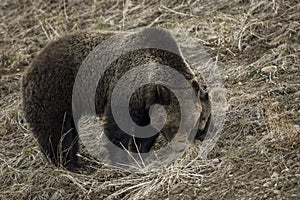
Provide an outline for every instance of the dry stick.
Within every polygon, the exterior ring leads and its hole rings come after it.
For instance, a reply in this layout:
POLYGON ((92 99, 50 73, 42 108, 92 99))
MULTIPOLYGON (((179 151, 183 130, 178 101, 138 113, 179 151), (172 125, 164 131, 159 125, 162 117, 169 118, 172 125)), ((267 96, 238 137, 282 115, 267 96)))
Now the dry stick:
POLYGON ((64 13, 65 17, 67 20, 68 22, 68 17, 66 9, 66 0, 63 0, 63 5, 64 3, 63 7, 64 5, 64 13))
POLYGON ((128 4, 127 0, 123 0, 123 4, 122 19, 122 30, 124 30, 125 26, 126 14, 128 10, 128 4))
POLYGON ((58 153, 60 153, 60 164, 62 164, 62 160, 63 158, 62 153, 65 152, 66 152, 67 155, 69 152, 75 144, 78 139, 79 135, 77 135, 75 139, 72 142, 69 148, 68 148, 63 151, 62 148, 62 143, 67 134, 69 134, 73 129, 74 128, 69 129, 66 133, 63 133, 63 129, 65 121, 66 114, 66 112, 64 116, 63 123, 61 133, 62 136, 59 142, 59 144, 60 144, 58 148, 59 148, 58 153))
POLYGON ((58 33, 53 27, 47 20, 45 20, 45 24, 46 22, 47 24, 54 33, 56 36, 60 36, 58 33))
POLYGON ((138 152, 139 157, 142 163, 144 168, 146 167, 142 157, 141 156, 138 146, 136 142, 135 137, 133 137, 133 140, 136 148, 138 152))
MULTIPOLYGON (((132 155, 124 146, 120 141, 120 144, 125 151, 127 152, 130 157, 134 160, 138 167, 139 168, 141 169, 141 167, 138 162, 132 155)), ((121 163, 117 163, 123 166, 129 166, 121 163)))
POLYGON ((178 15, 187 16, 194 17, 194 15, 192 14, 188 14, 179 12, 171 9, 163 5, 160 6, 160 7, 173 13, 178 15))
POLYGON ((85 194, 86 193, 89 191, 83 187, 76 179, 77 178, 73 178, 75 177, 68 174, 61 174, 60 177, 65 177, 69 179, 71 181, 82 190, 83 190, 85 194))
POLYGON ((41 27, 48 40, 50 40, 50 38, 45 28, 44 27, 42 22, 40 21, 42 20, 38 20, 41 27))
POLYGON ((57 148, 58 152, 57 150, 57 156, 59 159, 59 163, 60 165, 63 164, 63 157, 62 154, 63 156, 62 152, 63 154, 62 147, 63 139, 65 138, 66 134, 68 134, 72 129, 67 131, 65 134, 63 131, 66 118, 66 114, 67 114, 65 111, 62 124, 61 129, 61 137, 59 141, 59 144, 57 148))
POLYGON ((148 25, 147 26, 147 27, 151 27, 156 23, 158 22, 161 17, 161 15, 160 15, 148 25))
POLYGON ((121 194, 128 191, 129 190, 141 187, 142 186, 148 185, 146 184, 153 182, 151 181, 146 181, 148 182, 143 182, 136 185, 131 186, 124 189, 119 190, 116 192, 110 195, 108 198, 111 198, 121 194))

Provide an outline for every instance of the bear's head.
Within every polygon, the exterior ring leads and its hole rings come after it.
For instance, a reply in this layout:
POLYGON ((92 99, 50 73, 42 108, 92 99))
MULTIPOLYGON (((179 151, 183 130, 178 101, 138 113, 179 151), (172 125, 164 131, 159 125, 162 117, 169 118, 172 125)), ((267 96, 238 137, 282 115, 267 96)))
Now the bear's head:
MULTIPOLYGON (((206 88, 202 88, 195 79, 189 81, 194 90, 197 97, 199 107, 195 109, 194 104, 192 98, 185 99, 183 102, 183 109, 180 106, 179 102, 174 94, 168 89, 163 86, 157 86, 157 95, 160 101, 158 103, 163 106, 155 112, 159 112, 151 123, 153 124, 157 124, 163 120, 164 120, 164 125, 161 131, 162 135, 170 142, 174 138, 177 133, 184 132, 183 135, 188 133, 189 134, 191 130, 196 128, 195 135, 194 139, 199 140, 203 140, 207 132, 210 125, 211 119, 211 103, 208 92, 207 93, 206 88), (181 122, 185 124, 183 131, 179 130, 181 122), (164 112, 166 116, 165 120, 162 116, 164 112), (189 110, 187 112, 183 110, 189 110)), ((184 94, 184 89, 183 91, 179 91, 184 94)))

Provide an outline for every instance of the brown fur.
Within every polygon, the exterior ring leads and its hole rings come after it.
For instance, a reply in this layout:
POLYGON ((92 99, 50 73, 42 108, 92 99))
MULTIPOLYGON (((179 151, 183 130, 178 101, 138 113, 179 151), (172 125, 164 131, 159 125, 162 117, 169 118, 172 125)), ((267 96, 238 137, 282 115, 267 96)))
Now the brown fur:
MULTIPOLYGON (((77 166, 78 136, 72 114, 72 92, 76 75, 81 64, 85 57, 99 44, 106 39, 116 34, 113 32, 79 32, 61 37, 56 40, 49 43, 39 54, 33 61, 24 76, 22 82, 23 101, 26 120, 29 123, 33 133, 44 153, 56 165, 61 165, 71 169, 77 166)), ((123 75, 128 70, 136 66, 153 62, 173 67, 186 77, 186 79, 192 81, 194 77, 193 73, 187 65, 182 57, 172 53, 156 49, 144 49, 127 53, 121 56, 112 64, 98 84, 96 96, 96 111, 99 116, 105 116, 106 122, 104 126, 105 133, 114 144, 121 148, 122 146, 135 152, 148 152, 154 144, 156 139, 157 135, 150 138, 136 138, 137 145, 132 143, 132 137, 120 130, 113 119, 110 106, 110 100, 112 91, 116 83, 123 75)), ((139 89, 132 97, 130 103, 130 113, 134 122, 141 126, 146 125, 150 123, 148 114, 150 105, 154 104, 171 105, 176 105, 174 98, 171 94, 160 95, 161 86, 151 85, 151 84, 139 89)), ((167 124, 163 134, 169 141, 173 137, 175 129, 180 122, 180 118, 174 116, 171 121, 167 124)), ((210 105, 207 93, 202 91, 202 93, 199 97, 202 107, 210 105)), ((178 110, 169 111, 168 115, 181 116, 173 113, 178 113, 178 110)), ((167 40, 172 40, 170 34, 163 31, 167 40)), ((204 119, 206 124, 207 116, 210 112, 210 108, 208 108, 204 119)), ((197 88, 195 91, 200 94, 201 90, 197 88)), ((205 130, 201 127, 200 132, 205 130)))

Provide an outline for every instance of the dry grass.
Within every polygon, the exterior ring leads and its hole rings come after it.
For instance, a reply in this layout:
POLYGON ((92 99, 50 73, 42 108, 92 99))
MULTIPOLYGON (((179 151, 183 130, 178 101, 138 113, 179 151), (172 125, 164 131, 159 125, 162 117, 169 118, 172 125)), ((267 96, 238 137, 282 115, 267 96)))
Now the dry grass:
POLYGON ((290 112, 283 112, 281 111, 279 106, 279 102, 273 102, 269 99, 265 104, 264 106, 266 118, 266 122, 268 126, 268 131, 272 140, 274 143, 274 147, 278 149, 283 148, 296 148, 300 143, 300 129, 299 125, 293 124, 294 120, 296 120, 292 118, 297 117, 290 112), (289 114, 293 116, 288 116, 289 114))
POLYGON ((0 22, 0 153, 0 199, 177 199, 260 199, 265 198, 296 199, 300 197, 299 169, 300 157, 299 151, 300 97, 300 61, 300 27, 299 2, 291 0, 287 1, 281 0, 268 1, 248 0, 187 1, 183 2, 170 0, 154 1, 145 0, 140 3, 128 0, 90 1, 83 3, 79 1, 59 1, 52 3, 41 0, 33 0, 12 1, 5 0, 1 1, 0 22), (211 54, 214 61, 220 63, 224 70, 223 76, 230 106, 222 135, 213 151, 204 159, 198 157, 199 144, 193 145, 185 155, 174 163, 158 171, 144 173, 138 172, 134 173, 105 166, 82 153, 83 159, 89 160, 89 165, 77 174, 53 167, 45 161, 23 118, 21 103, 19 82, 22 74, 38 51, 50 40, 64 33, 83 29, 126 30, 142 26, 165 27, 194 38, 211 54), (277 66, 277 73, 265 74, 262 69, 269 66, 277 66))

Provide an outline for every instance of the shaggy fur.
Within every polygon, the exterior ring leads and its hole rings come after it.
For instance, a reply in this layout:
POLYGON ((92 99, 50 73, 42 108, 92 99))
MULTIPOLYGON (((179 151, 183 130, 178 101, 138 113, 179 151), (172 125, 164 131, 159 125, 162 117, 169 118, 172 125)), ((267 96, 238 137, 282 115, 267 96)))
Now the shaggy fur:
MULTIPOLYGON (((57 166, 63 166, 69 169, 75 169, 78 165, 77 159, 78 145, 78 135, 72 113, 72 93, 76 75, 82 62, 89 53, 100 43, 116 34, 115 32, 78 32, 76 33, 63 36, 54 41, 50 42, 39 54, 33 61, 25 74, 22 81, 22 88, 25 117, 44 154, 57 166)), ((125 133, 117 126, 112 115, 110 105, 111 95, 115 85, 125 72, 139 65, 150 63, 157 63, 173 67, 183 74, 185 78, 191 82, 199 99, 203 110, 200 119, 200 125, 196 138, 205 135, 209 124, 210 114, 210 103, 208 95, 199 85, 197 81, 195 81, 193 73, 181 56, 167 51, 156 49, 144 49, 125 53, 114 62, 110 66, 98 83, 96 95, 96 109, 97 115, 105 117, 104 131, 109 140, 120 148, 124 147, 133 152, 149 152, 151 148, 154 144, 158 134, 150 138, 135 138, 135 143, 133 143, 133 137, 125 133)), ((157 104, 165 105, 168 116, 167 122, 162 131, 162 133, 169 141, 173 138, 180 121, 179 107, 178 102, 173 94, 162 86, 151 84, 139 88, 131 97, 129 109, 131 117, 136 124, 144 127, 150 123, 149 111, 150 105, 157 104)), ((176 44, 171 36, 168 32, 161 30, 166 40, 170 40, 172 44, 176 44)), ((142 37, 143 31, 136 35, 136 37, 142 37)))

